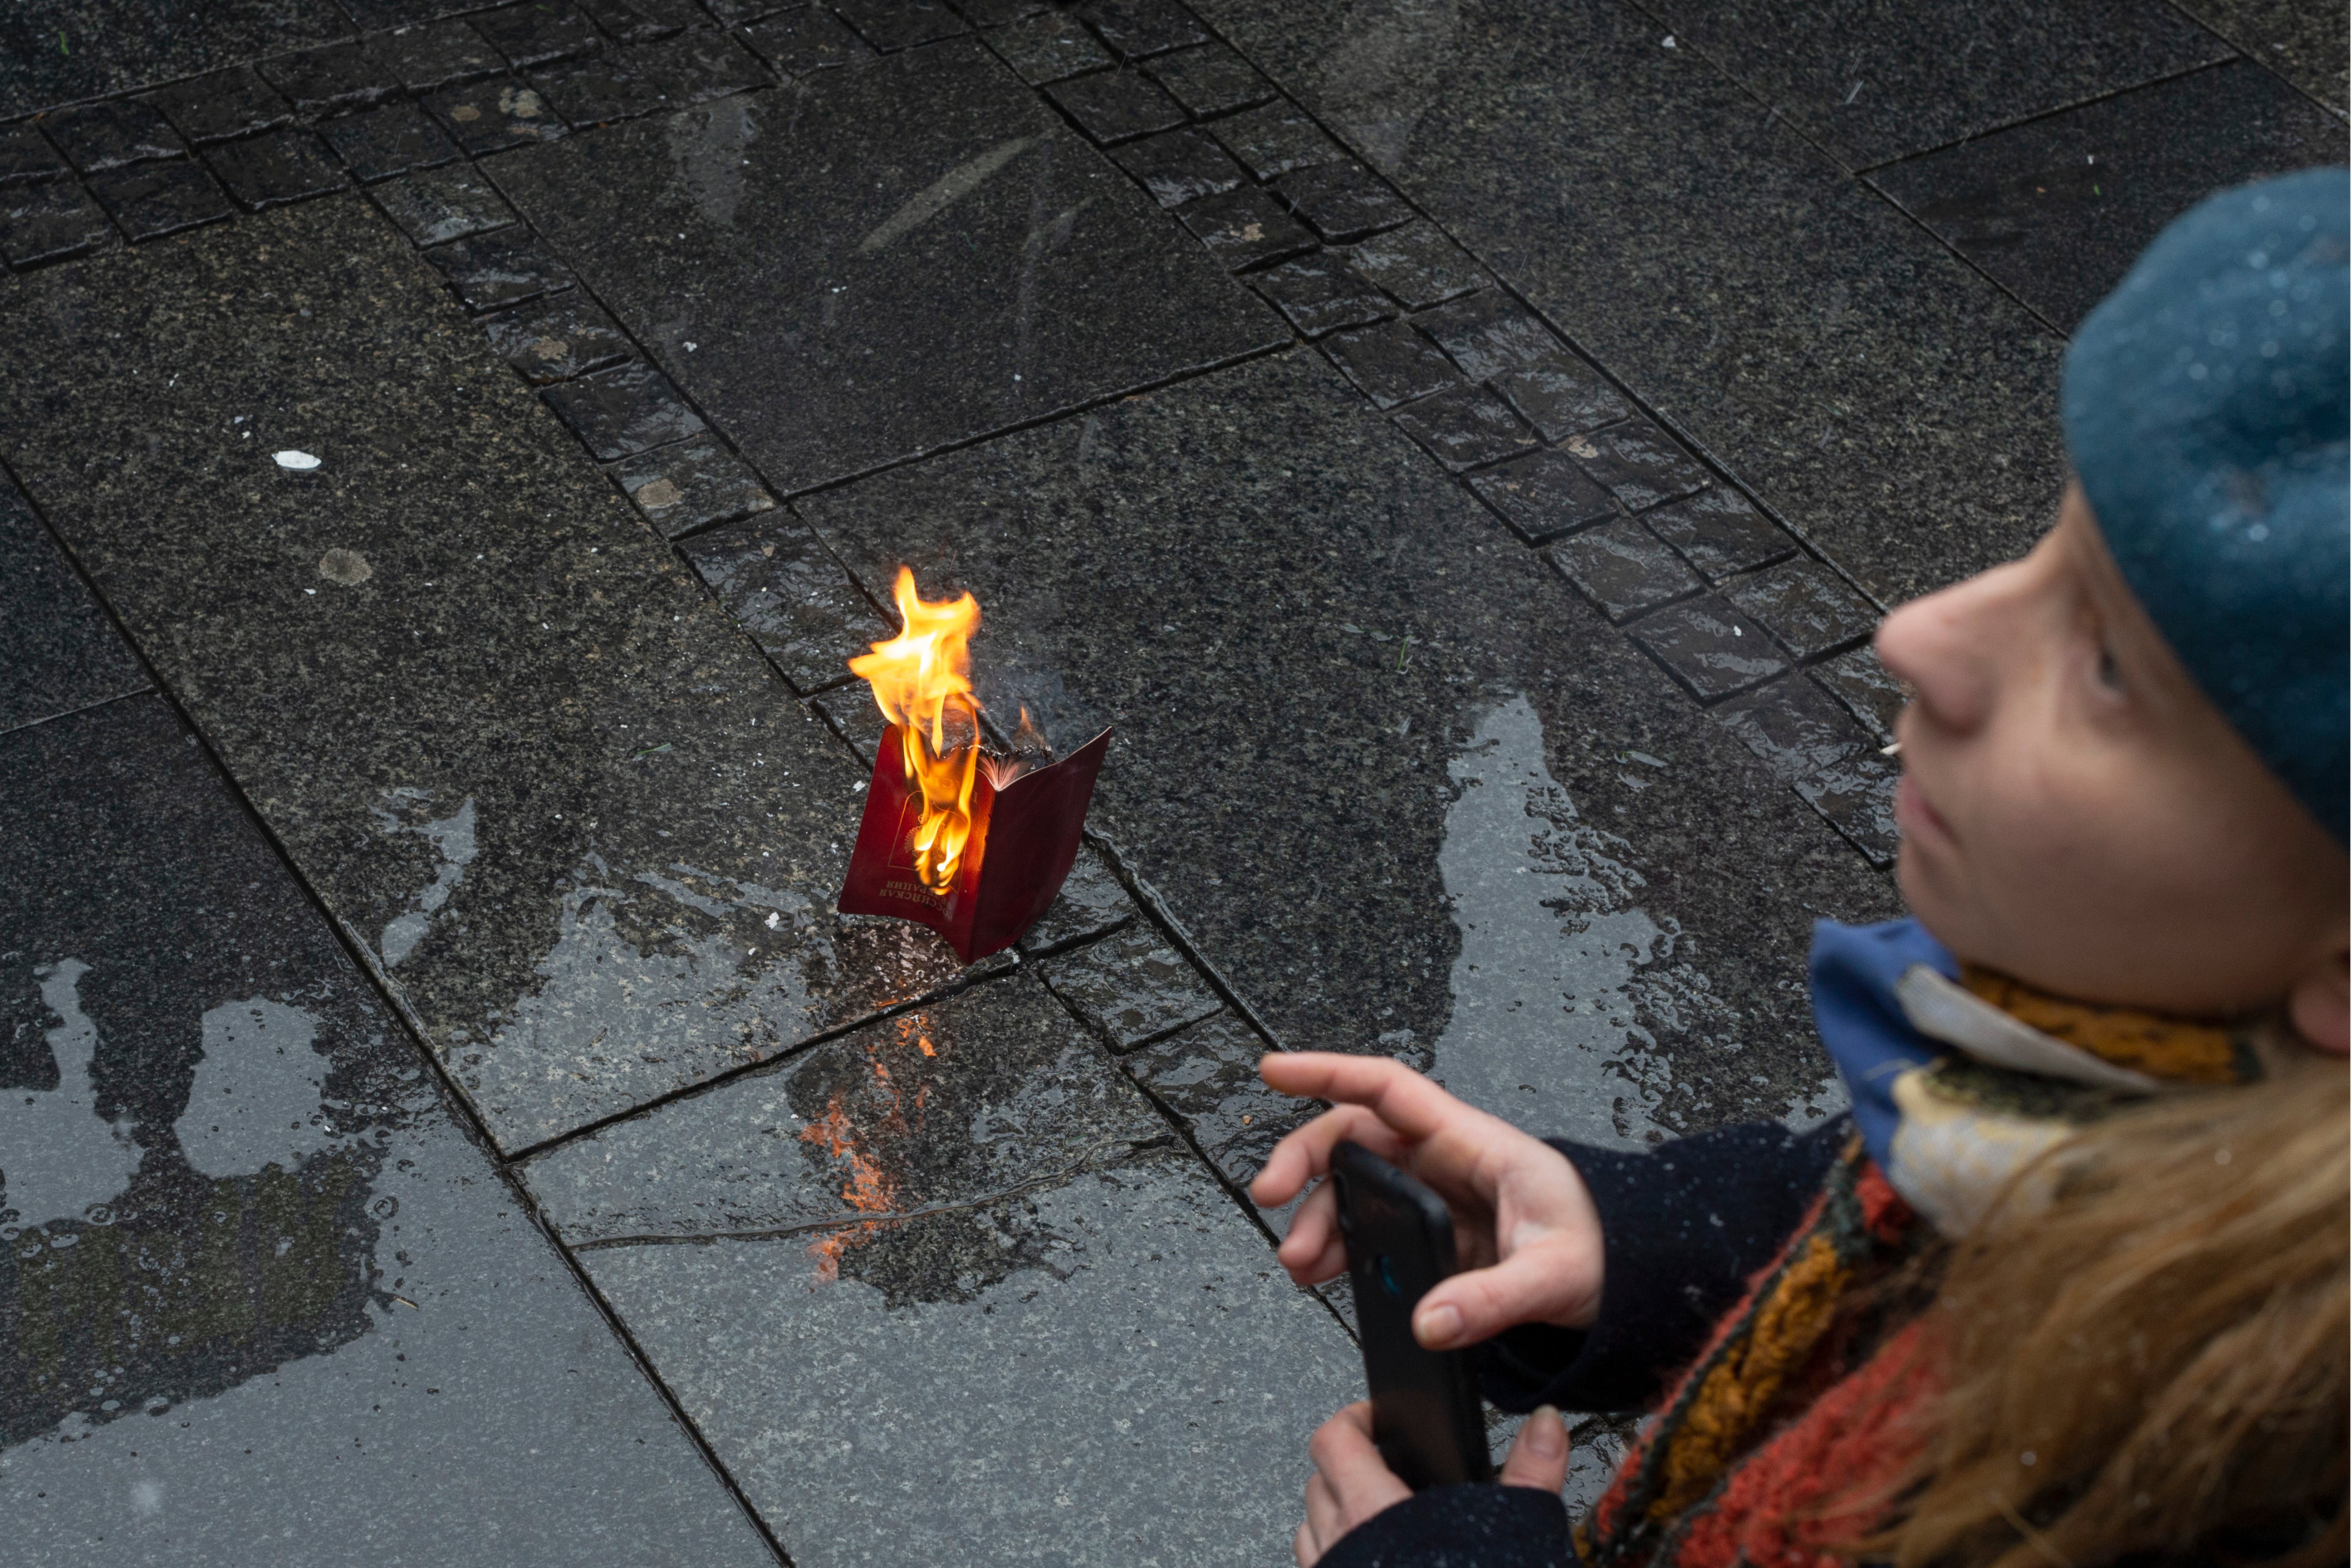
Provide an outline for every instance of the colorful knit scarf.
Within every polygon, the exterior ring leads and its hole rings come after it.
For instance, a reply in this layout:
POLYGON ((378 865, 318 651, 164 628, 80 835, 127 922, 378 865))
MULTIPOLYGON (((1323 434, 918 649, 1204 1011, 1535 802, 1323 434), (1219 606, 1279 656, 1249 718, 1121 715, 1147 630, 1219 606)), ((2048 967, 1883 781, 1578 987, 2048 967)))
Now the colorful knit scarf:
MULTIPOLYGON (((1885 1503, 1917 1464, 1926 1435, 1914 1415, 1937 1392, 1937 1367, 1917 1305, 1892 1295, 1888 1284, 1938 1234, 1955 1237, 1975 1223, 2024 1167, 2076 1127, 2130 1101, 2176 1088, 2243 1081, 2258 1074, 2251 1040, 2228 1029, 2063 1001, 1957 961, 1912 921, 1874 927, 1817 927, 1812 977, 1817 1022, 1853 1097, 1856 1130, 1801 1224, 1672 1388, 1574 1539, 1582 1563, 1649 1568, 1828 1568, 1846 1562, 1832 1548, 1881 1523, 1885 1503)), ((2047 1199, 2021 1190, 2011 1202, 2047 1199)))

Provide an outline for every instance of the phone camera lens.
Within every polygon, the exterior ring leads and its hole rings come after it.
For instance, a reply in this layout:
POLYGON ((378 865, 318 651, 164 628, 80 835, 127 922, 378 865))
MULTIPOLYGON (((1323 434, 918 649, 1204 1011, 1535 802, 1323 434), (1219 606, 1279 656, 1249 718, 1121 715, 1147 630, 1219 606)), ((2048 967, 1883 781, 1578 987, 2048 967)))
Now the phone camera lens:
POLYGON ((1390 1258, 1382 1254, 1376 1260, 1377 1276, 1383 1291, 1391 1296, 1401 1296, 1402 1291, 1394 1275, 1390 1258))

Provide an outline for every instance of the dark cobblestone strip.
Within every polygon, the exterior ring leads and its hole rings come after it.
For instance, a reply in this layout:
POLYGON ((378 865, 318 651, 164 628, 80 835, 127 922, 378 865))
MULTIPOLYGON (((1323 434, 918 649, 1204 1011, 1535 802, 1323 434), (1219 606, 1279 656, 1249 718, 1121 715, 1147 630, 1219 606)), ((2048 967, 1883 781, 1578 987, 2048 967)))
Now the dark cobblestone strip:
POLYGON ((1877 868, 1891 866, 1896 847, 1891 799, 1899 769, 1882 753, 1903 695, 1866 647, 1880 610, 1842 573, 1643 414, 1623 389, 1176 0, 1150 0, 1151 49, 1132 52, 1093 6, 1043 11, 982 36, 996 52, 1411 437, 1737 736, 1877 868))

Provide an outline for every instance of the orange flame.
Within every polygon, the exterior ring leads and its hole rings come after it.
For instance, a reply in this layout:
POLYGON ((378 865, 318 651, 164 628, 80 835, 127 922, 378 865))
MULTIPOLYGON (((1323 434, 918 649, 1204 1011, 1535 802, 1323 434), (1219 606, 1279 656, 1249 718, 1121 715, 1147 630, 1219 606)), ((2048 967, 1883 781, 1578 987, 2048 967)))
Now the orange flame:
POLYGON ((918 876, 931 891, 945 895, 952 887, 971 832, 971 805, 980 754, 977 709, 970 679, 969 638, 979 624, 980 609, 970 593, 936 604, 920 599, 911 570, 901 566, 893 591, 903 626, 899 637, 872 644, 872 652, 850 659, 850 671, 868 681, 882 713, 898 731, 906 778, 919 789, 925 810, 912 837, 918 876))

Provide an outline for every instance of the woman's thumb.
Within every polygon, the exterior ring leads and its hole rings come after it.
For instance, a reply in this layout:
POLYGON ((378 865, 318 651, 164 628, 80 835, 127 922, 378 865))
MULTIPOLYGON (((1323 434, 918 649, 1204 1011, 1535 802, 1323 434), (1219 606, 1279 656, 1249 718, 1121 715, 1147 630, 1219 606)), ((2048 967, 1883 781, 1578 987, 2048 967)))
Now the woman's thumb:
POLYGON ((1569 1468, 1570 1442, 1566 1425, 1559 1410, 1544 1405, 1528 1417, 1515 1438, 1498 1477, 1502 1484, 1529 1487, 1555 1494, 1563 1487, 1569 1468))

